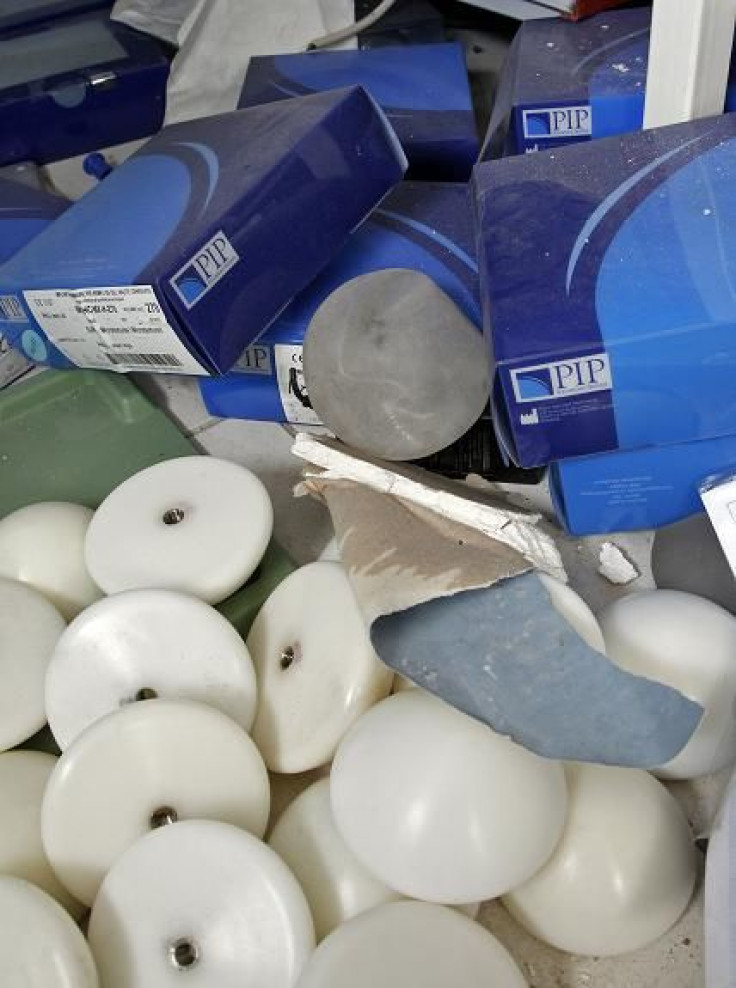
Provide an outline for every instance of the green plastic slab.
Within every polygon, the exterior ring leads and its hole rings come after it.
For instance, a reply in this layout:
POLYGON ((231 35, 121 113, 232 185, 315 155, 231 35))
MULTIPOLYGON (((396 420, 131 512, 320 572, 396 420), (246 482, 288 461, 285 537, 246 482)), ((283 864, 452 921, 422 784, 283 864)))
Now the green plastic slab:
MULTIPOLYGON (((0 393, 0 518, 23 505, 49 500, 68 501, 96 508, 115 487, 140 469, 171 458, 199 453, 162 411, 150 402, 126 376, 96 371, 47 371, 36 375, 0 393)), ((273 540, 250 582, 217 607, 245 637, 263 601, 294 566, 287 554, 273 540)))
POLYGON ((95 508, 117 486, 135 472, 159 461, 195 453, 194 448, 165 414, 158 409, 125 377, 107 373, 88 371, 69 372, 45 371, 0 393, 0 517, 30 503, 52 500, 71 501, 95 508))

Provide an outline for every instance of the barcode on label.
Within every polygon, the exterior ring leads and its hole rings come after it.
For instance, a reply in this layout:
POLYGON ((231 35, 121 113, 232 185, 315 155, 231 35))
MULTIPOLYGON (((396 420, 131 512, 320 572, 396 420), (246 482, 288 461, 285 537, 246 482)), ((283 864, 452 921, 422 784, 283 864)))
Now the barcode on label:
POLYGON ((156 367, 171 367, 175 368, 182 367, 183 363, 178 357, 173 354, 133 354, 129 353, 121 354, 114 354, 106 353, 105 355, 110 362, 115 365, 147 366, 156 367))
POLYGON ((0 296, 0 318, 7 321, 26 322, 26 317, 22 305, 18 297, 11 295, 0 296))

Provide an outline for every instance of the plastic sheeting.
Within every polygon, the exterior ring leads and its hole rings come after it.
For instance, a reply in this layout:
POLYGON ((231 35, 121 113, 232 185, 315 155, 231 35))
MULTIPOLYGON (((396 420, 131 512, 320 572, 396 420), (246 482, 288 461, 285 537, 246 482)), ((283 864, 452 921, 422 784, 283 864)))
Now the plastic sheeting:
MULTIPOLYGON (((297 52, 305 49, 311 40, 354 22, 354 0, 204 0, 118 0, 113 9, 113 18, 177 45, 180 49, 174 60, 168 88, 166 122, 171 123, 235 109, 251 56, 297 52)), ((355 47, 354 39, 346 46, 355 47)))

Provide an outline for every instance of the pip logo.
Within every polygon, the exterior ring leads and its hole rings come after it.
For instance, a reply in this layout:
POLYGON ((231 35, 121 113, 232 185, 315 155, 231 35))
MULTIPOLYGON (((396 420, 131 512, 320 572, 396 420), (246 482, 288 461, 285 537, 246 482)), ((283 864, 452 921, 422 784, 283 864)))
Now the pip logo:
POLYGON ((247 373, 269 376, 272 375, 271 347, 261 344, 254 344, 247 348, 243 353, 236 366, 237 370, 247 373))
POLYGON ((564 138, 580 138, 592 136, 592 108, 588 105, 527 109, 522 111, 524 137, 528 139, 545 140, 564 138))
POLYGON ((511 370, 511 381, 517 403, 537 402, 558 399, 573 395, 609 390, 612 386, 609 357, 605 352, 548 363, 530 366, 511 370))
POLYGON ((219 230, 169 281, 188 310, 193 307, 239 262, 239 256, 224 233, 219 230))

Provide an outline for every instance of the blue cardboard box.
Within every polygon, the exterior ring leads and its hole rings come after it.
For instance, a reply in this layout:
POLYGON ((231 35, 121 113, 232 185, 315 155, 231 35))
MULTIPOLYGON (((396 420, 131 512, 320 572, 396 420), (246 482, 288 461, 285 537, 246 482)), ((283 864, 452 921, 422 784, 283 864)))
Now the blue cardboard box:
POLYGON ((550 490, 558 519, 570 533, 577 535, 603 534, 612 532, 656 528, 674 523, 704 510, 698 488, 709 475, 736 470, 736 436, 726 436, 715 439, 676 444, 567 460, 552 464, 549 473, 550 490))
MULTIPOLYGON (((609 11, 578 23, 552 18, 524 22, 518 32, 507 55, 482 155, 483 160, 550 149, 568 144, 640 130, 643 123, 651 18, 651 8, 634 8, 609 11)), ((725 103, 725 110, 736 110, 736 73, 732 72, 725 103)))
POLYGON ((365 91, 356 87, 168 126, 0 269, 0 295, 16 314, 15 320, 0 319, 0 330, 31 359, 56 366, 203 374, 229 371, 243 352, 343 246, 350 234, 402 177, 406 160, 382 111, 365 91))
POLYGON ((732 435, 736 426, 736 114, 727 115, 478 165, 474 175, 484 320, 492 361, 495 422, 506 448, 517 464, 528 467, 577 456, 732 435))
POLYGON ((75 17, 64 17, 0 33, 0 164, 29 160, 42 164, 155 134, 163 124, 170 60, 162 45, 153 38, 110 21, 108 12, 98 11, 75 17))
POLYGON ((444 43, 376 48, 368 50, 311 52, 252 58, 246 75, 239 106, 251 106, 352 85, 364 86, 383 108, 396 132, 409 161, 409 178, 430 180, 467 181, 478 157, 479 146, 463 49, 458 43, 444 43))
MULTIPOLYGON (((44 191, 37 182, 37 175, 33 166, 25 164, 0 169, 0 264, 9 259, 34 238, 68 207, 68 202, 62 198, 44 191)), ((31 364, 25 357, 10 348, 6 340, 0 334, 0 388, 10 383, 28 370, 31 364)), ((7 302, 0 298, 0 312, 12 319, 17 314, 12 307, 5 309, 7 302)))
POLYGON ((30 242, 69 207, 67 199, 45 191, 36 180, 36 172, 33 166, 25 164, 0 169, 0 264, 9 259, 30 242))
POLYGON ((311 424, 319 423, 309 401, 301 365, 302 343, 309 324, 317 308, 337 288, 352 278, 377 270, 396 267, 417 269, 433 279, 479 327, 481 320, 472 212, 468 188, 465 184, 449 183, 405 182, 396 187, 353 235, 335 260, 290 304, 270 328, 246 350, 234 373, 221 378, 202 379, 200 386, 208 411, 220 416, 311 424))

